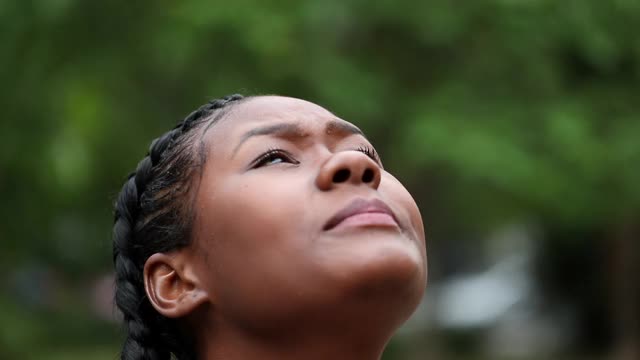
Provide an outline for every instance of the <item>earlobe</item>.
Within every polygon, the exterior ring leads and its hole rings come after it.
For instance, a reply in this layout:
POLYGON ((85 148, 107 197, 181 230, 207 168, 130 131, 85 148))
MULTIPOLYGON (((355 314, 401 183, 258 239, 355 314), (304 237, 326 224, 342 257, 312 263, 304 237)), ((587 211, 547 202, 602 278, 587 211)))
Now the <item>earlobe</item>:
POLYGON ((189 267, 184 254, 178 252, 170 255, 162 253, 157 253, 151 256, 146 262, 144 268, 144 282, 147 295, 151 303, 156 310, 165 317, 174 318, 182 317, 188 315, 201 305, 205 303, 209 300, 208 294, 198 286, 198 280, 189 267))

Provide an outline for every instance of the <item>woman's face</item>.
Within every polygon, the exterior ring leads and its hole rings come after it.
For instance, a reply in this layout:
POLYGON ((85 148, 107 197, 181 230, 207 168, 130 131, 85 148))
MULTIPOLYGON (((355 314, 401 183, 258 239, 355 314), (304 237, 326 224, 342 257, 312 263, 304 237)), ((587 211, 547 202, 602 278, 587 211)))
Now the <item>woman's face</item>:
POLYGON ((198 264, 196 268, 203 288, 207 291, 217 316, 237 325, 252 328, 286 324, 316 317, 326 318, 359 309, 368 309, 367 304, 390 305, 401 323, 412 313, 423 294, 426 278, 426 259, 424 230, 419 211, 410 194, 377 160, 370 144, 356 127, 314 104, 294 98, 267 96, 250 99, 234 106, 226 116, 205 133, 206 161, 196 194, 194 248, 198 264))

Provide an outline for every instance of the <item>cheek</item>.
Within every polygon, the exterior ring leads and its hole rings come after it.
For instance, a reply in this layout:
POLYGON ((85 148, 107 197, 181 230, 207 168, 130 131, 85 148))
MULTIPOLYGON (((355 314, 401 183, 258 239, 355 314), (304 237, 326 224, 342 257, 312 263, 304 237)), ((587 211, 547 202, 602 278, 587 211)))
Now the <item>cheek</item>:
POLYGON ((266 179, 256 176, 255 178, 249 177, 222 189, 226 199, 220 208, 225 218, 232 218, 230 222, 221 225, 230 231, 248 232, 253 235, 263 236, 294 232, 303 227, 300 219, 304 214, 305 195, 307 192, 302 183, 296 179, 284 179, 280 182, 275 179, 266 179))
POLYGON ((246 308, 249 304, 241 304, 249 299, 262 298, 264 293, 274 286, 278 286, 284 276, 291 273, 291 269, 283 259, 297 259, 304 253, 305 241, 304 230, 308 221, 305 217, 304 204, 304 192, 295 181, 281 182, 260 180, 259 177, 246 176, 229 177, 227 182, 216 187, 215 192, 216 196, 202 199, 202 214, 207 214, 199 217, 203 228, 198 239, 210 256, 212 281, 210 286, 218 299, 225 304, 246 308))
POLYGON ((416 238, 424 244, 425 242, 425 232, 421 214, 416 202, 408 191, 402 184, 402 183, 386 171, 382 179, 380 190, 383 195, 398 205, 400 211, 404 212, 407 219, 408 219, 410 228, 414 230, 416 238))
POLYGON ((218 188, 216 197, 207 202, 205 212, 211 216, 203 220, 209 223, 210 230, 207 241, 220 252, 224 250, 230 261, 236 257, 235 252, 240 252, 244 258, 258 255, 266 248, 273 247, 280 241, 286 241, 295 230, 295 216, 300 213, 297 208, 297 203, 285 187, 247 181, 230 181, 227 185, 218 188))
POLYGON ((398 208, 398 211, 402 211, 408 223, 409 232, 413 232, 409 236, 415 239, 418 253, 419 252, 421 260, 419 265, 421 276, 418 282, 419 286, 423 291, 427 281, 428 271, 428 265, 425 232, 421 214, 415 201, 406 188, 394 177, 388 173, 384 173, 380 188, 382 195, 394 202, 398 208))

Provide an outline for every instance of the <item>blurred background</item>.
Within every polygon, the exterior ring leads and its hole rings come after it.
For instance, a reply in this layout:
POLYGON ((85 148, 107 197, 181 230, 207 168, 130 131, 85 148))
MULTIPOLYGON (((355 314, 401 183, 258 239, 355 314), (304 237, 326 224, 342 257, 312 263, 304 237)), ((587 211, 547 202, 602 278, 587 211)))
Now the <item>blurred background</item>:
POLYGON ((104 360, 116 358, 122 337, 112 304, 111 245, 112 204, 126 175, 144 154, 150 142, 206 100, 232 93, 289 95, 319 103, 362 128, 376 145, 387 168, 409 188, 422 210, 428 238, 429 283, 423 304, 388 346, 383 360, 593 359, 640 360, 639 242, 640 229, 640 2, 632 0, 553 1, 549 0, 418 1, 380 0, 267 1, 263 0, 205 1, 160 1, 0 0, 0 131, 0 271, 0 359, 37 359, 104 360))

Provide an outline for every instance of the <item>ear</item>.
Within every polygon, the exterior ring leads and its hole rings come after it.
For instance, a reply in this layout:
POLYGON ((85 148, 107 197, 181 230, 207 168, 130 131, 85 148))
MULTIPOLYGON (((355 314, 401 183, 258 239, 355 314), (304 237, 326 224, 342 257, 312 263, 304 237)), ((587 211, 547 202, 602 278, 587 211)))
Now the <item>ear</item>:
POLYGON ((186 256, 183 252, 178 251, 170 254, 161 253, 157 253, 151 256, 146 262, 144 268, 144 282, 147 295, 154 308, 162 315, 169 318, 178 318, 188 315, 201 305, 209 301, 209 297, 207 293, 198 286, 199 282, 197 277, 189 263, 186 256))

